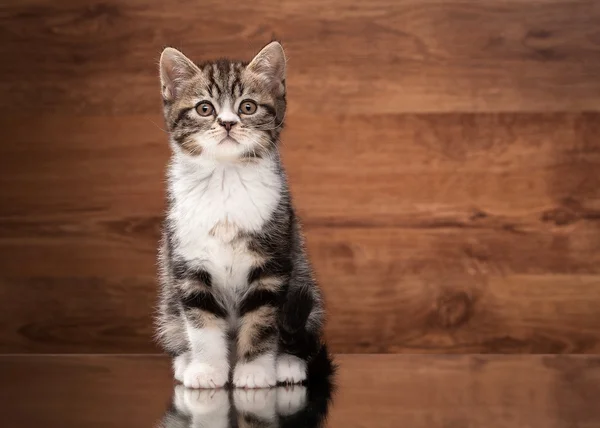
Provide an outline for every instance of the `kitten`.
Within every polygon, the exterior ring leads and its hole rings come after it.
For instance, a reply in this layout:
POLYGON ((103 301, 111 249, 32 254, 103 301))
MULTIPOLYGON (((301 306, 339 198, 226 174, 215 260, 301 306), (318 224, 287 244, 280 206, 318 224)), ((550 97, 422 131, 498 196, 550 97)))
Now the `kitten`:
POLYGON ((322 299, 306 254, 301 228, 292 206, 285 173, 281 163, 278 148, 286 110, 285 55, 279 42, 271 42, 249 63, 221 60, 196 65, 176 49, 166 48, 161 55, 160 66, 164 112, 172 154, 168 172, 168 208, 159 255, 160 277, 160 296, 157 336, 164 349, 172 355, 175 378, 190 388, 222 387, 231 380, 236 387, 256 388, 273 386, 277 383, 299 383, 307 379, 307 367, 316 355, 322 356, 320 363, 331 365, 321 340, 324 317, 322 299))

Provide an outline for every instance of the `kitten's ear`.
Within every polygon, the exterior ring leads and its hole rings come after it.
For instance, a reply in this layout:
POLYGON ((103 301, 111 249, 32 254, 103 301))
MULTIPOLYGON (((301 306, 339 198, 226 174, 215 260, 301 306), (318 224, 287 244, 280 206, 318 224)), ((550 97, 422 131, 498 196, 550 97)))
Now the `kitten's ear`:
POLYGON ((247 70, 258 75, 273 91, 284 93, 284 86, 286 67, 286 58, 282 47, 279 42, 275 41, 270 43, 261 50, 248 65, 247 70))
POLYGON ((160 74, 162 89, 162 95, 165 100, 174 100, 179 94, 178 92, 183 84, 200 72, 199 68, 181 52, 173 48, 168 47, 163 50, 160 59, 160 74))

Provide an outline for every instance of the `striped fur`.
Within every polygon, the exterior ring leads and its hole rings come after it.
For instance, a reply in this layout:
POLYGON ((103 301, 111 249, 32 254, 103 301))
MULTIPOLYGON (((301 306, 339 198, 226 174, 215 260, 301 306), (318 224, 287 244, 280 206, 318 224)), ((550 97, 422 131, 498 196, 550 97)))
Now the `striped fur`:
POLYGON ((175 377, 189 387, 220 387, 230 380, 239 387, 265 387, 278 383, 296 383, 306 380, 307 363, 321 350, 324 315, 322 300, 305 250, 301 228, 292 206, 286 176, 279 157, 278 147, 285 116, 285 56, 279 43, 273 42, 265 47, 250 63, 221 60, 196 65, 175 49, 166 48, 161 58, 161 78, 165 120, 169 131, 172 154, 168 175, 168 208, 159 255, 160 277, 160 297, 157 321, 157 335, 160 343, 174 358, 175 377))

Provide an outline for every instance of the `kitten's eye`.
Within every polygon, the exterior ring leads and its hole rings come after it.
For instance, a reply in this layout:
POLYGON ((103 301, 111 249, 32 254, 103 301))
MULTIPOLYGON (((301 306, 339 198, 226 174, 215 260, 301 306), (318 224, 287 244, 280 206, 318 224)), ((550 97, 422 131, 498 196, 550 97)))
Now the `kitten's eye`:
POLYGON ((245 100, 240 104, 239 111, 240 114, 250 115, 255 113, 257 109, 257 104, 253 101, 249 100, 245 100))
POLYGON ((199 115, 204 117, 208 116, 212 114, 214 110, 214 108, 210 102, 204 101, 202 102, 201 102, 196 106, 196 110, 199 115))

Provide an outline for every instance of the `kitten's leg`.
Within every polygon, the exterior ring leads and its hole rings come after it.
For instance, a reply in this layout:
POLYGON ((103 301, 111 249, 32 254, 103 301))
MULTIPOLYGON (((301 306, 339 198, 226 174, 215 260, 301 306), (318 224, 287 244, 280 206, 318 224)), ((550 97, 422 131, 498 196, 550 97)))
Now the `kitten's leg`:
POLYGON ((183 384, 189 388, 218 388, 222 387, 227 383, 229 370, 226 327, 218 324, 206 325, 199 327, 191 321, 188 326, 192 352, 191 360, 183 375, 183 384))
POLYGON ((179 382, 183 382, 183 373, 189 363, 190 356, 189 345, 185 323, 178 292, 172 279, 168 278, 163 281, 159 302, 159 309, 156 324, 157 329, 156 336, 163 349, 173 356, 173 366, 174 376, 179 382))
POLYGON ((320 340, 323 318, 322 305, 318 297, 314 292, 314 284, 310 287, 301 285, 310 283, 308 278, 303 278, 298 275, 292 279, 279 319, 279 347, 280 353, 277 363, 277 379, 279 383, 295 384, 301 383, 307 379, 307 361, 317 354, 321 346, 320 340))
POLYGON ((233 382, 236 387, 247 388, 261 388, 274 386, 276 382, 276 371, 275 367, 277 350, 277 303, 278 295, 276 290, 270 290, 265 287, 260 288, 255 286, 240 304, 240 327, 238 332, 237 349, 238 361, 234 371, 233 382))
POLYGON ((173 366, 174 378, 178 381, 183 383, 183 374, 188 365, 190 360, 189 343, 185 323, 185 319, 178 306, 175 310, 163 311, 158 318, 159 325, 158 334, 158 338, 164 349, 168 351, 173 357, 173 366))
POLYGON ((184 309, 185 323, 191 352, 189 364, 183 374, 183 382, 186 387, 193 388, 216 388, 224 386, 228 379, 229 372, 226 311, 215 298, 209 287, 196 285, 183 288, 182 305, 184 309))
POLYGON ((182 383, 184 382, 183 378, 185 370, 186 370, 190 362, 191 358, 191 353, 189 351, 177 356, 173 360, 173 366, 174 378, 178 381, 182 383))

